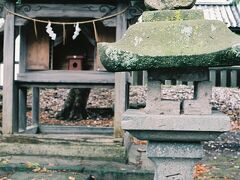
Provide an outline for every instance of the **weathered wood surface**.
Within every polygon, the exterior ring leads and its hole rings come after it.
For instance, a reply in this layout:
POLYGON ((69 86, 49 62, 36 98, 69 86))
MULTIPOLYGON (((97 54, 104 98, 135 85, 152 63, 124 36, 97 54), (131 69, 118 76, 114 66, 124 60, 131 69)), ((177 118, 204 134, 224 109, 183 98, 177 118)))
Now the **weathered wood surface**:
POLYGON ((53 125, 40 125, 39 129, 40 133, 49 134, 94 134, 109 135, 113 135, 113 128, 105 127, 93 127, 75 126, 71 126, 53 125))
MULTIPOLYGON (((49 68, 49 62, 50 56, 49 58, 50 52, 49 53, 50 47, 50 43, 49 38, 46 33, 45 31, 45 27, 41 24, 41 25, 42 26, 38 25, 38 33, 36 38, 36 36, 33 29, 35 28, 32 26, 28 26, 27 37, 27 69, 30 70, 48 70, 49 68)), ((24 50, 23 53, 25 52, 24 50)))
POLYGON ((114 73, 107 72, 89 71, 83 71, 57 70, 51 70, 47 71, 31 71, 24 73, 19 73, 17 77, 17 81, 19 82, 38 83, 59 83, 57 84, 66 83, 80 83, 85 84, 83 83, 89 84, 93 84, 91 85, 97 84, 114 85, 115 81, 114 77, 114 73))
MULTIPOLYGON (((17 93, 18 95, 17 89, 14 82, 14 76, 15 72, 14 65, 14 53, 15 47, 14 30, 15 32, 14 25, 14 15, 10 14, 6 14, 4 29, 4 61, 3 59, 4 65, 4 76, 3 83, 4 83, 3 90, 3 117, 2 128, 3 128, 2 132, 5 134, 10 134, 17 131, 18 127, 17 119, 18 113, 17 115, 17 110, 18 109, 13 106, 17 104, 17 93)), ((13 2, 6 2, 6 7, 13 11, 14 11, 15 7, 13 2)))
MULTIPOLYGON (((127 109, 128 103, 128 92, 127 73, 123 72, 118 72, 116 73, 115 74, 115 101, 114 120, 114 137, 119 138, 119 137, 123 137, 123 131, 121 127, 122 115, 125 111, 127 109)), ((125 14, 117 15, 116 39, 117 40, 121 39, 127 28, 127 22, 125 14)), ((123 9, 121 8, 127 6, 119 1, 118 8, 119 9, 123 9)))

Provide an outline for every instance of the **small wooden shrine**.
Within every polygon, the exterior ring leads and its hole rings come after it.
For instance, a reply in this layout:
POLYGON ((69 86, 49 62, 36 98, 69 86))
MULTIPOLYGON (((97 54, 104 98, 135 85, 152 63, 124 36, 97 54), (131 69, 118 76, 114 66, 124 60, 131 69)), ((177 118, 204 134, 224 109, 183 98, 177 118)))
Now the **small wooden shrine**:
POLYGON ((17 132, 37 132, 39 125, 39 88, 46 88, 59 87, 70 88, 103 87, 115 87, 115 108, 114 131, 115 137, 121 137, 122 133, 120 125, 120 117, 127 105, 127 98, 128 78, 127 73, 111 73, 105 71, 99 60, 96 46, 98 42, 113 42, 121 38, 127 28, 142 12, 135 2, 130 3, 129 1, 101 0, 86 1, 74 0, 65 1, 61 0, 56 1, 52 0, 25 0, 19 1, 7 0, 2 5, 1 11, 2 17, 5 17, 4 34, 4 59, 3 114, 2 132, 5 134, 11 134, 17 132), (27 127, 26 108, 27 90, 30 86, 33 88, 33 96, 32 111, 33 127, 27 127), (15 39, 17 35, 20 35, 20 49, 19 72, 16 78, 14 77, 15 39))

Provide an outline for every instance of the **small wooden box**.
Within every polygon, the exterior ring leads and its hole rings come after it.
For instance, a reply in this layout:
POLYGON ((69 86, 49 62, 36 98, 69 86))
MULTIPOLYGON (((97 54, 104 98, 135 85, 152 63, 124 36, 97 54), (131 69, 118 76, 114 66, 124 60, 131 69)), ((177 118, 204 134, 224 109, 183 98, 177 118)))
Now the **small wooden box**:
POLYGON ((80 70, 84 69, 82 67, 83 56, 67 56, 68 66, 68 70, 80 70))

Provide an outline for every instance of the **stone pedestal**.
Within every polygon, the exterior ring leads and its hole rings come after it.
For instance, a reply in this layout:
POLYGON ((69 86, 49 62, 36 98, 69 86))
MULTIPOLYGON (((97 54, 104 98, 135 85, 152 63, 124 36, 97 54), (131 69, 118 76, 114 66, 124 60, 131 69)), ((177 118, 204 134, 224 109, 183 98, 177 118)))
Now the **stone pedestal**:
POLYGON ((148 157, 154 162, 155 166, 155 175, 154 180, 176 179, 181 180, 187 180, 192 179, 193 175, 193 171, 194 165, 198 160, 202 158, 203 154, 202 147, 200 143, 186 143, 180 142, 172 143, 164 142, 158 143, 149 141, 148 150, 147 148, 148 157))

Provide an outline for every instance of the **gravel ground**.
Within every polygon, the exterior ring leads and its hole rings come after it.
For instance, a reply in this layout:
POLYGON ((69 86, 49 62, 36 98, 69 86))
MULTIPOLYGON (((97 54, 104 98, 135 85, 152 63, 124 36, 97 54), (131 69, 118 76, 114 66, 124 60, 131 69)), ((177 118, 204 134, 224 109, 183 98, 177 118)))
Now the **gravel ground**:
MULTIPOLYGON (((41 89, 40 93, 41 123, 54 124, 77 125, 98 126, 102 126, 109 127, 113 126, 113 120, 112 122, 113 112, 114 93, 113 89, 92 89, 87 106, 89 115, 87 120, 75 121, 61 121, 54 118, 56 113, 61 110, 61 106, 62 107, 69 91, 68 89, 41 89), (99 107, 103 108, 101 111, 99 107)), ((205 143, 205 149, 212 149, 214 153, 218 152, 213 149, 217 149, 220 153, 223 149, 230 152, 233 150, 235 152, 240 152, 240 88, 226 88, 214 87, 213 89, 212 98, 211 102, 214 108, 219 110, 223 112, 228 115, 231 119, 232 127, 231 132, 228 132, 219 137, 216 141, 212 142, 205 143)), ((193 96, 193 87, 191 86, 179 85, 181 86, 164 86, 162 93, 164 98, 169 99, 175 99, 179 100, 186 99, 191 99, 193 96)), ((146 95, 146 88, 142 86, 134 86, 130 88, 130 106, 134 108, 140 108, 145 105, 146 95)), ((29 91, 28 102, 29 108, 31 104, 31 91, 29 91)), ((31 122, 30 118, 31 112, 29 112, 29 123, 31 122)))

